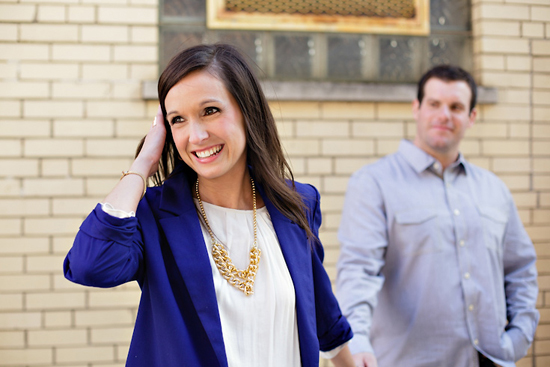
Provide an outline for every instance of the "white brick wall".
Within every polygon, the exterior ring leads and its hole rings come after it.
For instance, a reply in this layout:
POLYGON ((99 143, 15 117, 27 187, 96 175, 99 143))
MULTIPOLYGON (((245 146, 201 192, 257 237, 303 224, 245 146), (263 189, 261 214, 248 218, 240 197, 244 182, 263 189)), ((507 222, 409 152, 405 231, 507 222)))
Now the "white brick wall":
POLYGON ((156 26, 158 11, 156 1, 30 1, 0 1, 0 366, 64 365, 80 366, 96 362, 111 366, 123 366, 140 292, 134 284, 114 291, 91 290, 68 283, 62 275, 62 261, 83 218, 101 198, 129 165, 137 142, 147 129, 155 103, 140 100, 140 82, 157 78, 158 32, 156 26), (115 140, 116 135, 126 136, 126 140, 115 140), (111 346, 100 346, 107 341, 111 346))
POLYGON ((548 164, 550 153, 550 140, 545 126, 550 122, 550 114, 547 110, 547 93, 550 80, 548 26, 550 3, 544 0, 517 0, 493 3, 477 0, 473 11, 476 60, 476 76, 482 83, 499 88, 499 98, 502 102, 495 106, 484 106, 481 112, 482 120, 501 125, 498 134, 491 135, 490 129, 472 131, 481 138, 481 154, 489 156, 489 167, 503 179, 512 191, 527 230, 535 244, 539 256, 538 266, 541 295, 538 303, 541 313, 541 321, 531 355, 523 359, 518 365, 525 366, 544 366, 550 363, 549 325, 550 320, 548 287, 550 235, 549 219, 546 215, 550 203, 547 199, 550 186, 550 172, 548 164))

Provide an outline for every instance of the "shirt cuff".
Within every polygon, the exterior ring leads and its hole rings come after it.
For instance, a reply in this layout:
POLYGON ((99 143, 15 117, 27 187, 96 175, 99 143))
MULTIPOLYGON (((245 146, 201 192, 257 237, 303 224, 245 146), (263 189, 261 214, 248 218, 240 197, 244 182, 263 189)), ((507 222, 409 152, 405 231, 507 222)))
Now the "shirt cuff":
POLYGON ((526 355, 529 347, 529 342, 521 330, 518 328, 513 327, 506 331, 512 342, 514 353, 514 361, 517 361, 526 355))
POLYGON ((348 341, 329 351, 322 351, 320 352, 320 356, 325 359, 331 359, 335 357, 349 342, 350 341, 348 341))
POLYGON ((109 203, 101 203, 101 207, 104 212, 114 217, 124 219, 124 218, 128 218, 135 217, 135 213, 134 211, 128 212, 126 212, 122 210, 116 209, 109 203))
POLYGON ((355 333, 353 337, 350 341, 349 347, 350 349, 351 354, 364 353, 369 353, 374 354, 374 351, 370 342, 368 336, 356 333, 355 333))

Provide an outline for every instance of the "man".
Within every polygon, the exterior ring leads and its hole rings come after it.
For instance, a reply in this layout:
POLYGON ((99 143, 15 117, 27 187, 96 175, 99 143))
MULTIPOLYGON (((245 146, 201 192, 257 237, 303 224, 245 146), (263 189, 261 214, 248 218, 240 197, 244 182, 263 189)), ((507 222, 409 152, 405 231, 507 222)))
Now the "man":
POLYGON ((473 125, 476 117, 476 85, 471 75, 458 67, 438 66, 427 72, 419 82, 417 99, 413 103, 413 113, 417 128, 414 142, 402 141, 397 152, 359 170, 350 179, 339 232, 341 254, 338 262, 337 293, 343 312, 350 322, 355 335, 350 344, 357 367, 442 366, 462 367, 499 365, 509 367, 525 355, 532 342, 539 316, 535 306, 538 290, 534 248, 522 225, 509 190, 494 174, 471 164, 459 153, 459 144, 467 129, 473 125))

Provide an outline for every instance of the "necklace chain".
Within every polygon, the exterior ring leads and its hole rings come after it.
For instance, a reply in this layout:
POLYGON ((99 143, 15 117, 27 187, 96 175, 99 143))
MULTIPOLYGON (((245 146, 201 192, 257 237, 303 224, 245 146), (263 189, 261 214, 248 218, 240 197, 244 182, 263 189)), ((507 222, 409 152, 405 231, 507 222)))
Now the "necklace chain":
POLYGON ((244 292, 248 296, 254 293, 253 288, 261 254, 261 250, 257 246, 256 194, 254 181, 251 179, 253 202, 253 216, 254 238, 254 243, 250 251, 250 261, 248 267, 243 270, 238 269, 233 263, 225 247, 220 241, 216 239, 210 226, 199 193, 199 181, 197 177, 195 188, 196 195, 199 203, 201 214, 212 241, 212 255, 218 269, 221 274, 230 284, 244 292))

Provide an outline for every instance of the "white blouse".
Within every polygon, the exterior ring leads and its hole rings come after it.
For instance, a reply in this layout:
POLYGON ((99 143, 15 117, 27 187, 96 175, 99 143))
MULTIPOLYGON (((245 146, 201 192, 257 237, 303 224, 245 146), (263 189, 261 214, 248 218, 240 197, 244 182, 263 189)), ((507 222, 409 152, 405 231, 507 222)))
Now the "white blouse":
MULTIPOLYGON (((240 290, 231 285, 223 278, 211 255, 210 261, 220 315, 223 335, 229 367, 252 367, 263 366, 267 367, 294 366, 301 366, 295 304, 295 290, 267 209, 264 207, 257 210, 257 238, 261 256, 254 286, 254 295, 247 296, 240 290)), ((249 253, 254 241, 253 211, 230 209, 203 202, 205 212, 214 235, 225 247, 234 265, 239 269, 247 269, 249 262, 249 253)), ((210 255, 212 249, 211 237, 201 220, 203 236, 210 255)))

